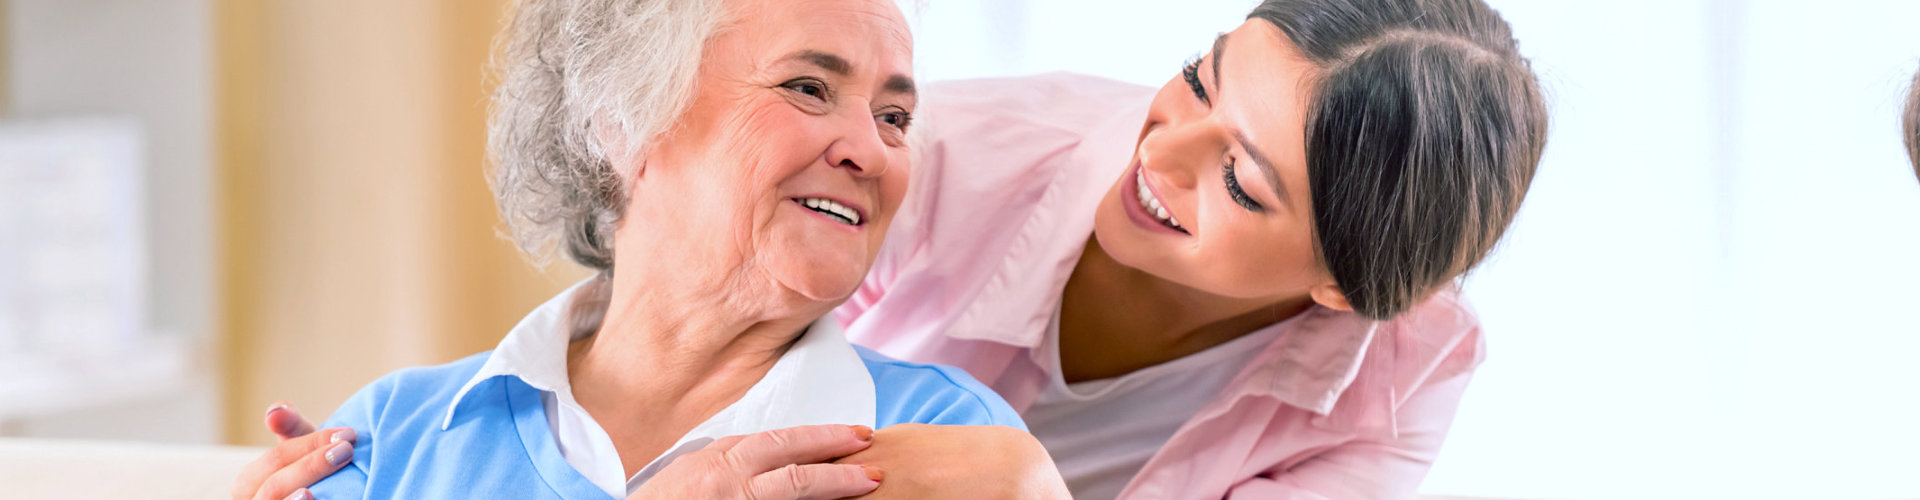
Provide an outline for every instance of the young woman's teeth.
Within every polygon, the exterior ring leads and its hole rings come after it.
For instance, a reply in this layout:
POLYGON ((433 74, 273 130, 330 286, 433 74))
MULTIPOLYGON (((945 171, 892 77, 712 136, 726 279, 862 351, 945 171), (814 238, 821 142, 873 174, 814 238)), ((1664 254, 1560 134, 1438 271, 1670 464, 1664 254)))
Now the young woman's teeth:
POLYGON ((1151 215, 1163 223, 1178 229, 1183 229, 1178 222, 1161 204, 1157 199, 1153 197, 1142 172, 1137 172, 1136 176, 1137 190, 1137 196, 1142 207, 1151 215))
POLYGON ((828 215, 837 219, 844 224, 856 226, 861 224, 860 214, 855 210, 834 201, 822 198, 807 198, 798 200, 805 207, 820 213, 828 215))

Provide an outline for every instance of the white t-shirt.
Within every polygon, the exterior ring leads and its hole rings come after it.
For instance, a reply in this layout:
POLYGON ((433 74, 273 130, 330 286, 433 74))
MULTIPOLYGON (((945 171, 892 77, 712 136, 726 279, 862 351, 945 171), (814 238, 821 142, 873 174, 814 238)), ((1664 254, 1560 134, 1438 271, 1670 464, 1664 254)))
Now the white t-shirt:
POLYGON ((1059 351, 1059 312, 1055 312, 1037 356, 1051 378, 1022 416, 1052 457, 1076 500, 1114 499, 1160 447, 1188 420, 1213 398, 1283 329, 1268 327, 1200 352, 1113 378, 1066 384, 1062 378, 1059 351))

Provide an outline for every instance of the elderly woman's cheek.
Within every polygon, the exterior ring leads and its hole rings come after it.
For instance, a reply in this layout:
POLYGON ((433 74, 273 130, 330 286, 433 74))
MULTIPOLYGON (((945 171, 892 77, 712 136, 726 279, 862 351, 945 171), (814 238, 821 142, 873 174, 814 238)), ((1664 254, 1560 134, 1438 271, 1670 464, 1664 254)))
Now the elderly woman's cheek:
POLYGON ((775 106, 755 111, 746 129, 755 140, 741 145, 743 150, 752 151, 759 168, 754 168, 755 183, 768 183, 776 206, 758 241, 757 256, 767 274, 782 286, 811 300, 837 302, 851 295, 870 267, 878 239, 869 237, 880 230, 872 219, 874 200, 860 198, 858 191, 844 191, 826 186, 856 187, 858 182, 819 182, 824 178, 849 175, 827 164, 823 156, 835 135, 831 117, 809 115, 787 107, 775 106), (858 226, 850 225, 792 202, 788 197, 809 195, 844 197, 861 206, 869 217, 858 226), (781 185, 801 176, 811 180, 784 187, 810 191, 790 192, 781 185), (819 189, 836 189, 832 192, 812 192, 819 189))

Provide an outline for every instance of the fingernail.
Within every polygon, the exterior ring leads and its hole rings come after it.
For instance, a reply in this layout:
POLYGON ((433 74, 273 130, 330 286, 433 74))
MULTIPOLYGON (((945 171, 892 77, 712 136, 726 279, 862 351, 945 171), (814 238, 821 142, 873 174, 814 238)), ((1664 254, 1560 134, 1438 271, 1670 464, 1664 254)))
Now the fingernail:
POLYGON ((285 500, 312 500, 312 497, 309 491, 305 488, 301 488, 288 495, 285 500))
POLYGON ((334 445, 325 452, 324 457, 329 464, 336 467, 342 465, 352 458, 353 454, 352 449, 352 445, 348 443, 339 443, 334 445))
POLYGON ((862 468, 868 477, 875 482, 881 481, 884 476, 884 472, 878 467, 870 465, 862 465, 862 468))
POLYGON ((329 441, 331 443, 338 443, 343 441, 352 442, 356 440, 357 436, 356 432, 351 428, 346 428, 332 434, 329 441))
POLYGON ((852 430, 858 438, 864 441, 867 440, 871 440, 874 430, 866 426, 860 425, 851 426, 852 430))
POLYGON ((270 415, 275 412, 290 409, 289 405, 282 403, 272 405, 266 410, 265 414, 270 415))

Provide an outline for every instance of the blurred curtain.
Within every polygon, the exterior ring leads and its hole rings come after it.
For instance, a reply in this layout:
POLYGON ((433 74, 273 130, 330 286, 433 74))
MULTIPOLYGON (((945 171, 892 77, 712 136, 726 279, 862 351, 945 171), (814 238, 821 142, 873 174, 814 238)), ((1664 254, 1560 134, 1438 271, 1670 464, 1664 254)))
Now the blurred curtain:
POLYGON ((259 445, 273 441, 261 426, 261 411, 274 400, 292 400, 310 419, 322 419, 361 386, 399 367, 447 362, 490 348, 524 313, 583 273, 573 269, 536 270, 502 237, 483 171, 488 52, 506 4, 504 0, 387 1, 383 0, 218 0, 216 7, 216 85, 221 292, 219 309, 227 441, 259 445))

